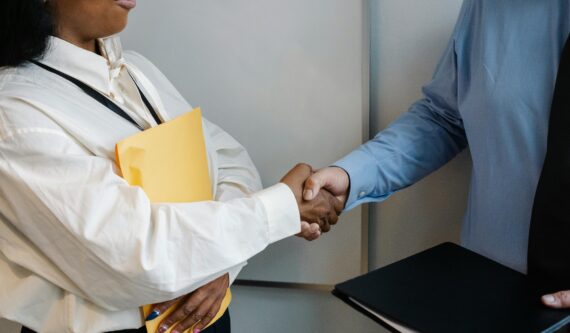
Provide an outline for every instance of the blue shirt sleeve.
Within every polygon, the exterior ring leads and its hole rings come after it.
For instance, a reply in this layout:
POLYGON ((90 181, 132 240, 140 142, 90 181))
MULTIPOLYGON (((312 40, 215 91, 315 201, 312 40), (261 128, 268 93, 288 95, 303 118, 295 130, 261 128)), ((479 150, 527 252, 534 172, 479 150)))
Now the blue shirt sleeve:
POLYGON ((458 62, 455 46, 457 37, 462 28, 462 24, 469 6, 465 2, 457 26, 431 81, 423 89, 424 98, 413 104, 409 110, 371 140, 332 165, 345 169, 351 180, 349 197, 346 206, 347 211, 362 203, 382 201, 395 192, 414 183, 440 167, 454 157, 466 147, 467 140, 461 117, 458 110, 458 82, 457 78, 458 62))

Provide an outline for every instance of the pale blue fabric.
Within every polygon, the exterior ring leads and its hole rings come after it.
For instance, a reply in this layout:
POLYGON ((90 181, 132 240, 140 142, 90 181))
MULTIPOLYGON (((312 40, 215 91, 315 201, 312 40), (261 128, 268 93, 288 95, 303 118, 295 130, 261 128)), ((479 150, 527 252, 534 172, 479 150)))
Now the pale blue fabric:
POLYGON ((570 29, 570 2, 566 0, 469 0, 464 2, 456 28, 432 79, 423 89, 424 98, 415 103, 409 110, 372 140, 363 145, 335 164, 345 169, 351 177, 351 189, 347 209, 363 203, 382 201, 395 192, 412 184, 449 161, 468 145, 472 156, 473 166, 468 203, 462 229, 462 244, 467 247, 522 272, 526 271, 528 233, 534 196, 545 154, 550 108, 560 56, 570 29))

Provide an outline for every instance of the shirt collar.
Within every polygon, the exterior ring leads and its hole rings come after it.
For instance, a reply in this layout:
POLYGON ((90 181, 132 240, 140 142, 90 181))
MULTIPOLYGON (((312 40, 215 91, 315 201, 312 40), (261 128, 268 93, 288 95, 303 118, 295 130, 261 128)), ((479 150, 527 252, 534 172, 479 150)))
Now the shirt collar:
POLYGON ((124 65, 124 59, 122 53, 122 47, 118 35, 106 38, 97 40, 101 55, 86 50, 57 37, 50 37, 50 41, 48 51, 41 62, 81 81, 104 94, 109 95, 111 90, 111 80, 117 76, 124 65))

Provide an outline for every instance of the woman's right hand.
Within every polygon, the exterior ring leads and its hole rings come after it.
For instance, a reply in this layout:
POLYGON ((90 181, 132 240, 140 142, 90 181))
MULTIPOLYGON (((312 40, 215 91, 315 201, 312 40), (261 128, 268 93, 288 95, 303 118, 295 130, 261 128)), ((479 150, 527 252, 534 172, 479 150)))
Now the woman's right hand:
POLYGON ((165 333, 169 328, 175 326, 170 333, 182 333, 196 324, 192 333, 198 333, 211 322, 218 312, 220 308, 229 286, 229 276, 226 272, 224 275, 201 287, 189 294, 172 300, 157 304, 153 309, 154 317, 164 312, 176 303, 181 300, 176 309, 165 318, 158 327, 157 333, 165 333))

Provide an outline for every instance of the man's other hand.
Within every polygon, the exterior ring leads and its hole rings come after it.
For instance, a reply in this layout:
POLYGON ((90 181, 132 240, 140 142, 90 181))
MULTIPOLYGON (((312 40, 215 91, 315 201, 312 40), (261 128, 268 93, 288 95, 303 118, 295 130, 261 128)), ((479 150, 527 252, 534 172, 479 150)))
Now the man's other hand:
POLYGON ((552 294, 546 295, 542 297, 542 302, 547 306, 553 308, 570 308, 570 290, 566 290, 568 291, 562 291, 552 294))

